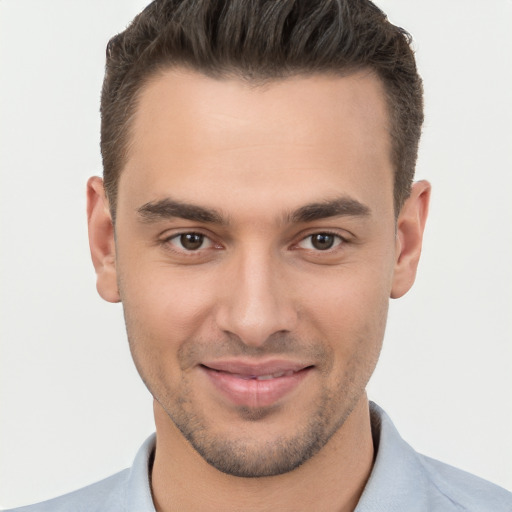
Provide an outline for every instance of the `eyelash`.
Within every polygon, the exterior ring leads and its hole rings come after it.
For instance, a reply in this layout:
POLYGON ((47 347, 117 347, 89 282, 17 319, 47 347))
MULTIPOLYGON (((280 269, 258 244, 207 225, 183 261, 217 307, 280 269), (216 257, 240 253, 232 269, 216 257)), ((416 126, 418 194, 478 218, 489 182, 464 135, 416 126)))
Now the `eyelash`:
POLYGON ((337 233, 329 231, 316 231, 316 232, 309 234, 301 239, 295 246, 300 246, 301 243, 309 239, 311 240, 315 236, 320 236, 320 235, 333 237, 335 240, 333 246, 323 250, 316 248, 309 248, 306 250, 311 250, 316 253, 325 253, 327 254, 335 251, 341 245, 343 245, 349 241, 337 233))
POLYGON ((170 246, 171 250, 190 256, 198 255, 201 251, 206 249, 213 248, 219 249, 221 248, 220 244, 216 244, 211 237, 203 233, 196 231, 188 231, 184 232, 181 232, 168 237, 162 241, 162 244, 168 247, 170 246), (177 244, 173 243, 175 240, 179 241, 182 237, 189 236, 193 236, 193 235, 197 236, 202 237, 201 245, 208 241, 208 247, 200 247, 196 249, 186 249, 181 243, 181 248, 177 247, 177 244))
MULTIPOLYGON (((200 255, 202 251, 212 248, 215 249, 222 249, 222 246, 214 241, 211 237, 203 233, 196 231, 184 231, 173 235, 162 240, 161 244, 169 248, 174 251, 187 256, 196 256, 200 255), (201 244, 202 246, 207 240, 209 243, 207 247, 200 247, 196 249, 186 249, 181 242, 181 247, 177 247, 177 244, 173 243, 174 241, 178 241, 183 237, 192 235, 202 237, 201 244)), ((294 249, 298 248, 314 252, 320 254, 328 254, 336 251, 338 247, 344 245, 349 242, 346 238, 337 233, 326 230, 316 231, 301 238, 297 243, 293 244, 291 248, 294 249), (308 240, 312 240, 312 237, 320 235, 334 237, 333 246, 325 249, 305 248, 299 245, 308 240)))

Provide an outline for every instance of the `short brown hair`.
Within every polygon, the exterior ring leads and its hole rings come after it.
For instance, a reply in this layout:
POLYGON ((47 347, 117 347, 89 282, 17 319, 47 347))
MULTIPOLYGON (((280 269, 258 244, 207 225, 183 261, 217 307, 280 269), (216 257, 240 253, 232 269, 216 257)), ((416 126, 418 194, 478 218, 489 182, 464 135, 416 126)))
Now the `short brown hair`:
POLYGON ((265 81, 303 74, 332 73, 343 75, 362 69, 369 69, 379 76, 385 87, 389 112, 394 172, 394 204, 397 213, 409 194, 414 173, 423 117, 423 96, 422 83, 417 71, 409 33, 387 21, 386 15, 369 0, 155 0, 136 17, 126 30, 110 39, 107 48, 106 70, 101 99, 101 148, 103 160, 105 187, 114 219, 118 180, 126 159, 130 138, 131 121, 136 110, 139 93, 148 80, 160 72, 176 66, 189 68, 217 78, 234 76, 253 81, 265 81))

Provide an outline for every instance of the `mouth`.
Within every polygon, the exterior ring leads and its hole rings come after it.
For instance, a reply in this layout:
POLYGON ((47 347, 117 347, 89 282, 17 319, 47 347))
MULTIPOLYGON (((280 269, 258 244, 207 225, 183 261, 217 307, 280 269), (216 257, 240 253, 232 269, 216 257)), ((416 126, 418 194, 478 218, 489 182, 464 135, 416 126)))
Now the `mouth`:
MULTIPOLYGON (((240 378, 246 380, 257 380, 261 381, 274 379, 282 377, 288 377, 297 372, 290 370, 286 371, 283 371, 270 374, 262 375, 249 375, 232 373, 231 375, 236 378, 240 378)), ((222 371, 209 368, 214 371, 221 373, 222 371)), ((223 373, 229 373, 228 371, 223 373)))
POLYGON ((283 361, 270 361, 259 364, 254 364, 238 361, 225 361, 221 362, 204 363, 200 365, 201 371, 206 374, 216 393, 220 392, 220 395, 234 405, 255 408, 267 407, 276 404, 295 391, 311 372, 315 366, 283 361))

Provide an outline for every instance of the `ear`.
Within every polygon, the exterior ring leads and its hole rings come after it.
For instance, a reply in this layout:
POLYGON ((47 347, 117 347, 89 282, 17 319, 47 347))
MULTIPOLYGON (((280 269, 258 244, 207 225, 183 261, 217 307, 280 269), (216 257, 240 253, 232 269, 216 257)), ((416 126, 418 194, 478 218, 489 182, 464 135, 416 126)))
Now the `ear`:
POLYGON ((117 283, 114 229, 104 188, 102 179, 98 177, 93 177, 88 180, 87 187, 87 211, 89 242, 92 260, 97 276, 97 290, 101 297, 106 301, 115 303, 120 302, 120 298, 117 283))
POLYGON ((414 282, 421 251, 424 229, 427 217, 431 188, 430 184, 426 181, 420 181, 413 184, 410 196, 405 202, 401 210, 397 220, 396 251, 396 260, 391 292, 391 298, 398 298, 402 296, 410 289, 414 282))

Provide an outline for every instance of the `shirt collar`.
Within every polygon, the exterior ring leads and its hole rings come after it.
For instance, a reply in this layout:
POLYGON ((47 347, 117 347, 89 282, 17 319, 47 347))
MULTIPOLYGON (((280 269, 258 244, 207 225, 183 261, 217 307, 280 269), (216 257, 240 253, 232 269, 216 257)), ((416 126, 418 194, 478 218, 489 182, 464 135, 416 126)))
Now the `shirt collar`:
POLYGON ((156 512, 154 506, 151 492, 150 475, 152 462, 156 445, 156 434, 152 434, 144 443, 138 451, 133 464, 129 472, 127 477, 124 510, 129 511, 134 511, 156 512))
POLYGON ((427 477, 418 458, 418 454, 402 439, 388 416, 376 403, 370 402, 370 412, 376 457, 371 474, 356 508, 354 512, 394 511, 423 512, 428 510, 428 484, 427 477))

